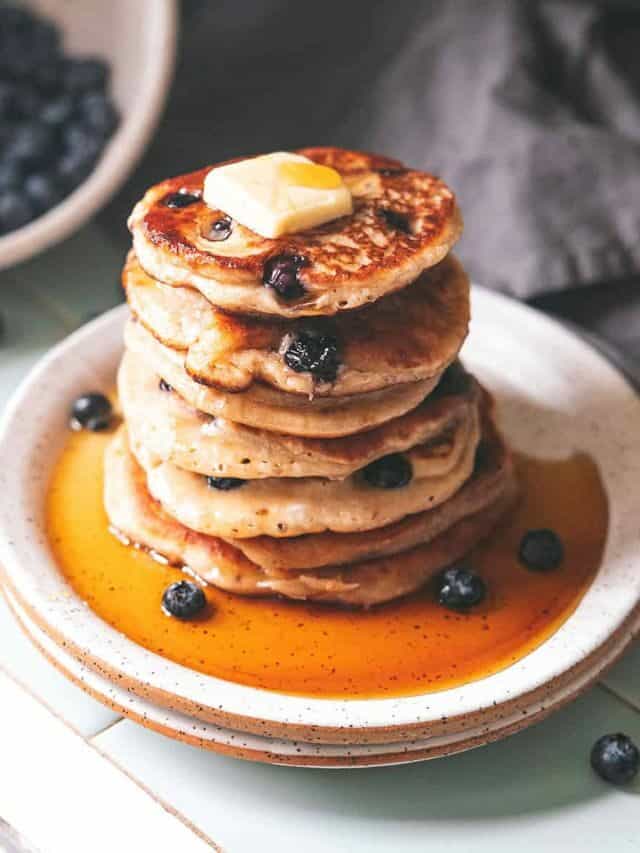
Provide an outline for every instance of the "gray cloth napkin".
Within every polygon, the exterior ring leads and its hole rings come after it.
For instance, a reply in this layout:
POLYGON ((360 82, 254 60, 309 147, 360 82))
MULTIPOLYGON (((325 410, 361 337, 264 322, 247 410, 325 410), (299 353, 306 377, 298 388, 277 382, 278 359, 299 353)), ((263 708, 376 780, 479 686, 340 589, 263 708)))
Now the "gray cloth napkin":
POLYGON ((138 195, 151 181, 229 156, 313 144, 335 144, 384 152, 442 175, 458 193, 467 224, 459 252, 475 281, 527 298, 545 292, 636 275, 640 265, 640 8, 637 3, 482 0, 394 0, 325 0, 321 4, 294 0, 247 0, 218 3, 192 0, 183 4, 183 29, 178 68, 165 119, 138 172, 103 216, 126 245, 122 221, 138 195))

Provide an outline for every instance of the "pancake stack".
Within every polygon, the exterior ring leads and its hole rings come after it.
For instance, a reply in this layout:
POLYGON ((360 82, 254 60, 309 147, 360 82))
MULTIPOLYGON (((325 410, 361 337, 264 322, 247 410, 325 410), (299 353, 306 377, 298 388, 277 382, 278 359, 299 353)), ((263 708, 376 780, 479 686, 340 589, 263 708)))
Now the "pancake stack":
POLYGON ((131 312, 118 384, 124 423, 106 451, 105 502, 112 529, 122 538, 226 591, 253 596, 277 595, 367 607, 405 595, 460 558, 489 533, 514 498, 515 487, 509 454, 494 424, 490 399, 457 359, 469 324, 469 283, 461 265, 449 253, 462 228, 453 193, 438 179, 383 157, 332 148, 312 148, 299 153, 339 172, 353 196, 354 212, 315 228, 273 239, 264 238, 203 203, 202 188, 208 169, 171 179, 151 188, 130 215, 133 246, 124 267, 123 282, 131 312))

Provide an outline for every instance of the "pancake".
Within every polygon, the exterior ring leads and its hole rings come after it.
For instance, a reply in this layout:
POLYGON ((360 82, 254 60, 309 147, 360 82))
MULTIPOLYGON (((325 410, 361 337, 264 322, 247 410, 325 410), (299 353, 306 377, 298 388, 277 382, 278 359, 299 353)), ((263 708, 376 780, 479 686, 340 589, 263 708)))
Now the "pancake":
POLYGON ((148 190, 128 219, 135 251, 142 267, 156 280, 172 285, 188 285, 200 291, 212 304, 231 311, 288 317, 331 315, 343 310, 358 308, 410 283, 424 270, 442 261, 461 234, 462 222, 452 191, 439 179, 384 157, 330 147, 302 149, 299 153, 340 172, 353 195, 354 213, 312 229, 274 239, 265 238, 234 222, 227 240, 208 240, 212 225, 226 215, 207 206, 201 199, 204 178, 211 167, 163 181, 148 190), (282 296, 262 281, 270 260, 281 257, 300 259, 295 298, 282 296), (179 207, 169 207, 166 200, 179 191, 198 196, 194 203, 179 207))
POLYGON ((432 439, 455 423, 468 418, 470 409, 478 405, 478 385, 466 373, 452 388, 446 380, 414 410, 373 430, 337 439, 311 439, 262 431, 198 412, 183 401, 178 394, 162 390, 158 376, 140 359, 127 352, 121 364, 118 377, 119 399, 131 439, 162 460, 199 474, 252 479, 268 477, 323 477, 341 479, 384 455, 403 451, 432 439))
POLYGON ((486 405, 483 415, 482 440, 477 452, 472 476, 449 500, 435 508, 411 515, 387 526, 364 532, 347 534, 330 532, 280 539, 264 536, 247 539, 227 539, 229 543, 241 550, 251 561, 271 571, 314 569, 329 565, 342 565, 377 557, 393 555, 429 541, 453 524, 466 516, 480 512, 487 504, 498 500, 505 491, 513 490, 510 484, 514 482, 513 464, 508 450, 493 421, 486 405))
POLYGON ((373 485, 361 471, 339 481, 322 478, 272 478, 240 481, 228 490, 211 487, 206 477, 178 468, 153 456, 146 448, 130 439, 132 452, 147 474, 147 485, 150 493, 168 513, 190 529, 221 537, 245 538, 266 535, 272 537, 289 537, 329 530, 342 533, 362 531, 384 526, 405 516, 442 503, 451 497, 471 475, 480 432, 477 411, 471 410, 469 420, 461 422, 429 442, 409 449, 400 458, 401 465, 410 465, 408 482, 392 490, 373 485))
POLYGON ((311 400, 300 395, 289 394, 258 383, 239 393, 224 392, 198 383, 187 374, 184 368, 184 354, 161 344, 139 323, 129 322, 125 330, 125 346, 137 357, 143 358, 150 368, 167 382, 182 398, 199 411, 259 429, 296 436, 319 438, 334 438, 366 431, 402 415, 418 406, 437 384, 437 378, 399 385, 394 387, 351 397, 318 397, 311 400))
POLYGON ((356 312, 345 312, 332 319, 277 321, 231 315, 213 307, 203 296, 193 289, 169 287, 153 280, 143 271, 132 252, 124 268, 123 282, 129 304, 136 318, 164 345, 184 352, 184 365, 188 374, 198 382, 224 390, 243 391, 258 380, 288 393, 322 396, 354 395, 437 376, 455 359, 467 334, 469 318, 469 283, 461 265, 451 256, 424 273, 410 286, 356 312), (314 374, 287 366, 288 349, 302 341, 313 341, 323 337, 337 343, 337 357, 314 374))
POLYGON ((158 559, 184 568, 205 581, 230 592, 254 596, 267 596, 276 593, 289 598, 304 599, 366 607, 385 602, 416 590, 441 569, 460 558, 489 533, 514 499, 515 487, 512 479, 505 479, 499 497, 487 498, 483 507, 446 527, 428 542, 396 555, 363 561, 348 567, 336 567, 313 571, 285 572, 261 568, 246 557, 236 548, 220 539, 190 531, 166 514, 146 489, 145 476, 128 449, 125 429, 120 429, 108 446, 105 457, 105 507, 115 533, 125 542, 147 549, 158 559))

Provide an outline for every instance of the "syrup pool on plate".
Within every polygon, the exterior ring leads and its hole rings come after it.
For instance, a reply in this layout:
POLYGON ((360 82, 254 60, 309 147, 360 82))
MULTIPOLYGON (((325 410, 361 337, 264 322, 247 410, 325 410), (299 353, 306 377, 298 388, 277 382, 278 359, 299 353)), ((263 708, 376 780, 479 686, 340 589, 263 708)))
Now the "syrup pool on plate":
POLYGON ((159 606, 165 587, 185 574, 155 561, 147 553, 122 544, 110 533, 102 501, 102 458, 109 434, 72 433, 52 476, 47 505, 48 534, 59 566, 75 591, 104 620, 143 647, 194 670, 242 684, 295 694, 329 698, 368 698, 411 695, 453 687, 485 677, 516 662, 551 636, 577 607, 599 567, 606 538, 608 519, 607 500, 596 463, 581 453, 557 462, 516 455, 517 471, 522 494, 519 506, 470 557, 470 565, 485 578, 489 592, 484 602, 467 613, 455 613, 437 604, 432 584, 406 599, 364 611, 272 599, 244 599, 207 586, 207 616, 189 623, 167 617, 159 606), (555 529, 564 543, 565 557, 559 569, 543 573, 528 571, 517 559, 519 541, 529 528, 555 529))

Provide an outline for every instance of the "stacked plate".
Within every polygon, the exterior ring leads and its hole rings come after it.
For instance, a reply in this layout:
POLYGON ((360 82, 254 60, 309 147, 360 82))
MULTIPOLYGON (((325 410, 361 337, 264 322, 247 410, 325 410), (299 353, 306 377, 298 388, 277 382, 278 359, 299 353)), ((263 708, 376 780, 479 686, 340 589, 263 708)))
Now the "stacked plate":
POLYGON ((602 566, 576 611, 546 643, 512 666, 496 674, 458 688, 397 699, 353 700, 307 699, 244 686, 197 673, 143 649, 100 620, 76 595, 59 571, 46 538, 43 504, 51 470, 66 438, 68 408, 78 393, 87 388, 111 388, 121 356, 125 309, 119 309, 89 325, 51 352, 18 392, 3 419, 0 440, 0 491, 13 500, 0 502, 0 554, 5 592, 24 628, 55 664, 82 686, 128 716, 169 735, 241 757, 283 763, 335 766, 411 761, 465 749, 508 734, 546 714, 584 689, 618 656, 639 628, 640 577, 636 566, 640 537, 637 524, 640 500, 636 487, 640 466, 637 426, 640 407, 634 392, 604 358, 552 321, 501 297, 476 289, 472 301, 474 323, 463 354, 466 364, 496 395, 502 426, 515 448, 547 458, 562 458, 580 449, 596 460, 608 495, 611 522, 602 566), (615 422, 615 431, 602 427, 615 422))

